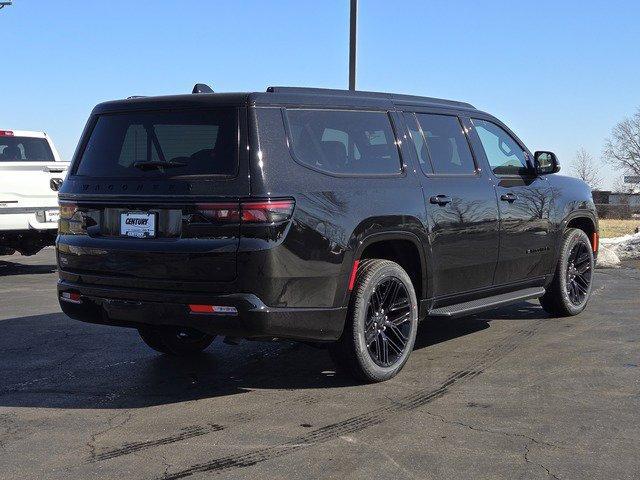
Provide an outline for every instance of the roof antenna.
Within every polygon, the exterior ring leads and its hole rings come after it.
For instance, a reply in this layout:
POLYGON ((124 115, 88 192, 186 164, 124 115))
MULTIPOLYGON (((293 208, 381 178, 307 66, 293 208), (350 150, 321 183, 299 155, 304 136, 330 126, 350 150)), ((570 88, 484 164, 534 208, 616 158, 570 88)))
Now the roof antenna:
POLYGON ((214 91, 207 85, 202 83, 198 83, 194 85, 192 92, 192 94, 203 93, 214 93, 214 91))

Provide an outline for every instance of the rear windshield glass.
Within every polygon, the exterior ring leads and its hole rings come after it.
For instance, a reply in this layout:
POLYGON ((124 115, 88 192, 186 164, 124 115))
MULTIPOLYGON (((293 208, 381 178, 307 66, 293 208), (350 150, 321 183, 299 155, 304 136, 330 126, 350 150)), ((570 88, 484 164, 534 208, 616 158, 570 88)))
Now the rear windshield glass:
POLYGON ((0 162, 25 161, 40 161, 53 162, 54 158, 50 147, 46 139, 40 138, 13 136, 4 136, 0 138, 0 162))
POLYGON ((188 175, 205 175, 236 176, 238 164, 237 146, 238 134, 237 111, 234 107, 209 111, 173 111, 131 112, 100 115, 97 120, 75 171, 76 175, 96 177, 172 177, 188 175))

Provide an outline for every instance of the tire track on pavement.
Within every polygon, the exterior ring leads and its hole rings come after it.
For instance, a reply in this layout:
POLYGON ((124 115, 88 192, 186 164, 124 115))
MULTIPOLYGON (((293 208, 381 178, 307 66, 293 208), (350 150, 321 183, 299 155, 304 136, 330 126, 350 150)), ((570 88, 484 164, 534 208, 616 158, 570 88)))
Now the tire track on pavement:
POLYGON ((205 462, 193 465, 185 469, 156 478, 158 480, 176 480, 188 477, 198 473, 207 473, 211 475, 252 466, 262 462, 280 457, 330 441, 344 435, 352 434, 383 423, 399 415, 422 407, 445 395, 455 386, 473 379, 512 352, 533 335, 535 331, 546 320, 537 320, 527 328, 519 329, 503 338, 462 369, 451 374, 437 388, 425 388, 397 398, 389 405, 373 409, 352 417, 311 431, 303 435, 297 436, 288 441, 276 445, 254 449, 248 452, 224 456, 205 462))

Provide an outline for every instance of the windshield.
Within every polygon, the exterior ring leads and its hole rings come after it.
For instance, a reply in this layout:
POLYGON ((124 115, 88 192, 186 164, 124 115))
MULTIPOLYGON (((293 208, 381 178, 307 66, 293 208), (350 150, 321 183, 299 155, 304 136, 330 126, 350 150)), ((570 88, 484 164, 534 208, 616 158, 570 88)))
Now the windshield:
POLYGON ((172 177, 190 175, 236 176, 238 166, 237 149, 238 134, 237 113, 236 108, 220 108, 212 111, 159 111, 131 112, 100 115, 97 120, 75 171, 76 175, 96 177, 172 177))
POLYGON ((46 139, 40 138, 13 136, 4 136, 0 138, 0 162, 31 161, 51 162, 55 161, 50 147, 46 139))

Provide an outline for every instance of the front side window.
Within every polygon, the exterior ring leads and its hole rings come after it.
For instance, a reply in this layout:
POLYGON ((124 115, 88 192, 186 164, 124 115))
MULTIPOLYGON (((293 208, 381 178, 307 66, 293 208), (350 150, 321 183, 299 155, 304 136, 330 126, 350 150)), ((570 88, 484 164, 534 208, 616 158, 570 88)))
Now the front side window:
POLYGON ((52 162, 55 160, 51 149, 46 139, 44 138, 13 136, 2 136, 0 139, 0 162, 31 161, 52 162))
POLYGON ((499 126, 489 121, 477 119, 472 119, 473 123, 482 145, 491 168, 496 175, 525 175, 529 173, 529 169, 525 153, 518 143, 503 129, 499 126))
POLYGON ((286 113, 292 150, 295 157, 299 162, 316 169, 330 173, 367 175, 396 174, 401 171, 401 164, 393 130, 388 115, 384 112, 349 111, 298 109, 287 109, 286 113))
POLYGON ((238 132, 236 108, 221 108, 209 111, 158 111, 130 112, 100 115, 93 128, 76 170, 76 174, 97 177, 171 177, 189 175, 233 176, 237 173, 238 163, 237 144, 238 132))
POLYGON ((416 114, 425 141, 429 157, 435 174, 473 174, 476 168, 466 137, 459 119, 455 116, 434 114, 416 114))

